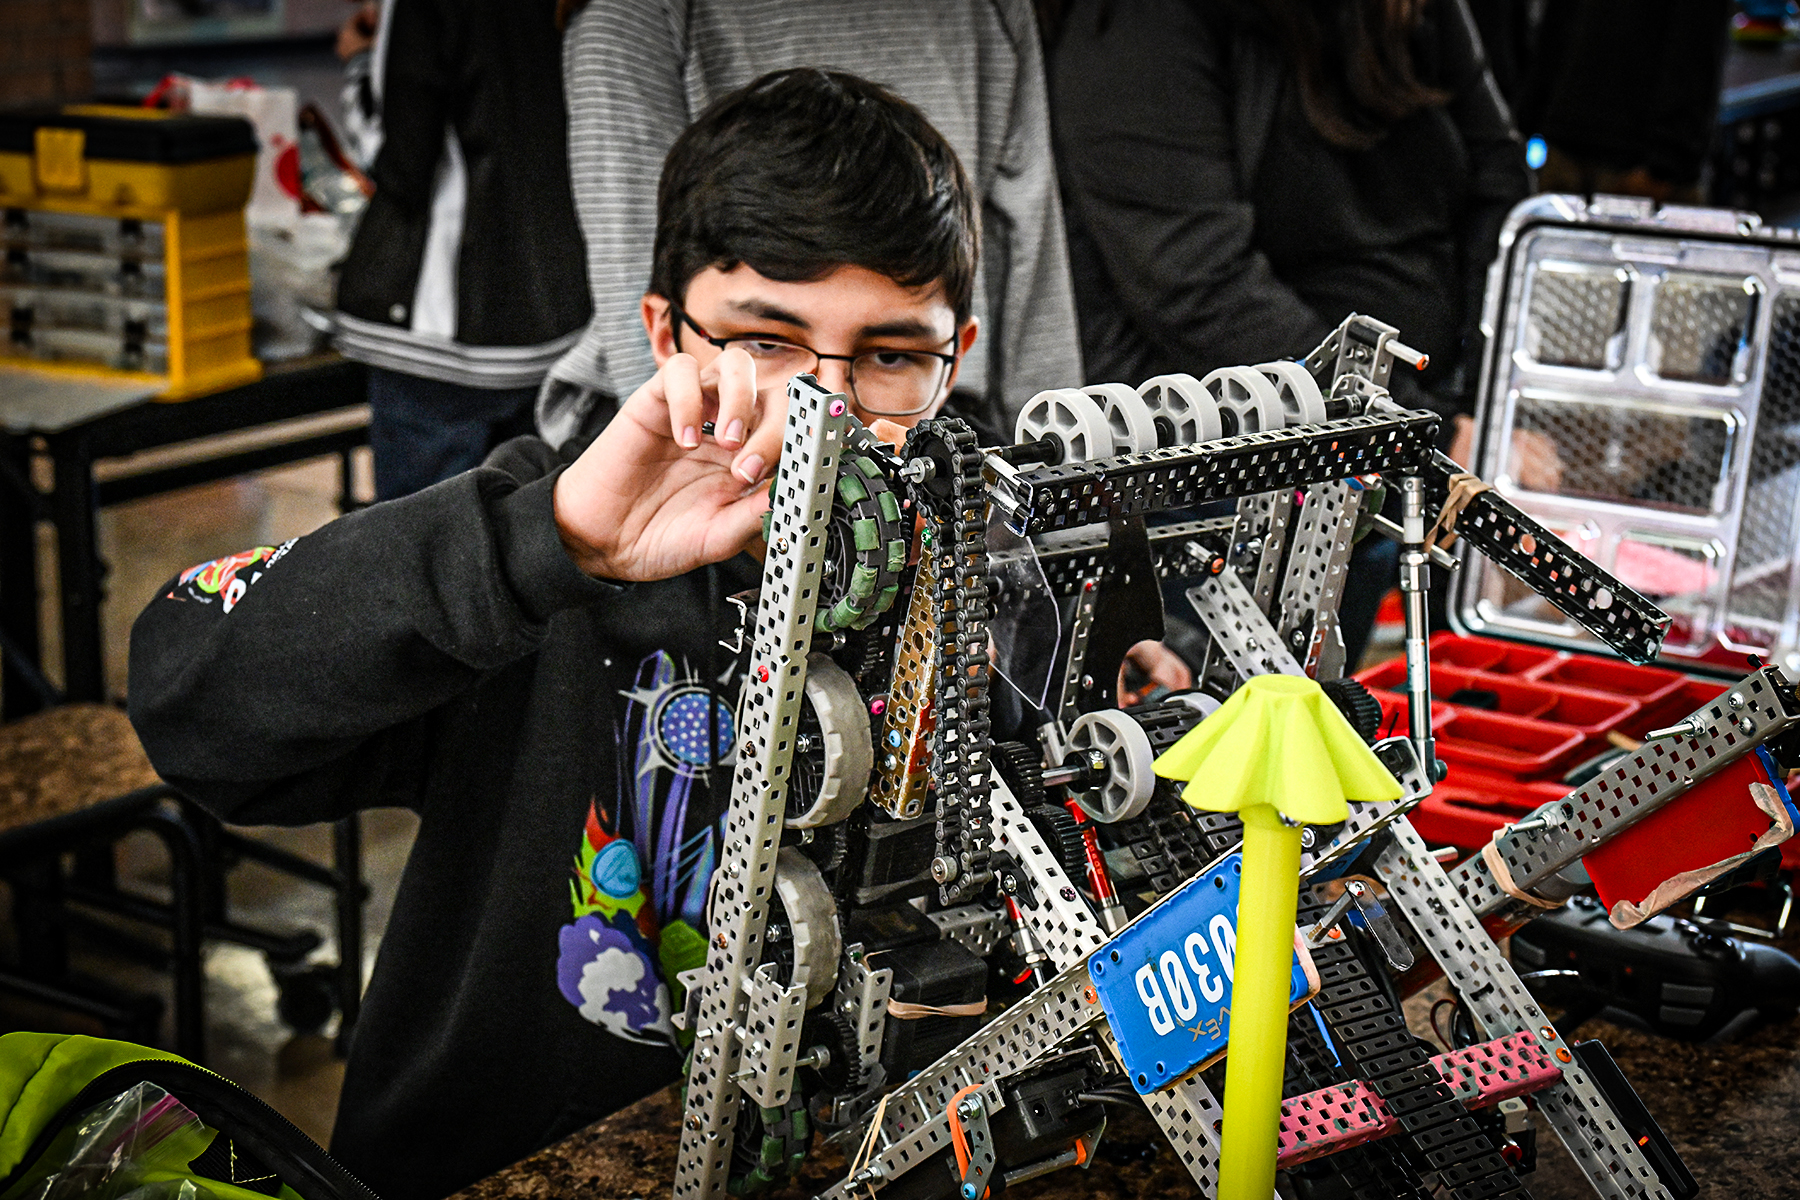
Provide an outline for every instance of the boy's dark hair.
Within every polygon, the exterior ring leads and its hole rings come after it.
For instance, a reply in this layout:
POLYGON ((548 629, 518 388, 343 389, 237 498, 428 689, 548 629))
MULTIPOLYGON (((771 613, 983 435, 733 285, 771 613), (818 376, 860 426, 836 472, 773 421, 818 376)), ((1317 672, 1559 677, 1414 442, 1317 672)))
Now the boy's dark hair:
POLYGON ((915 107, 882 87, 851 75, 811 67, 772 72, 718 99, 677 139, 665 162, 658 193, 658 219, 649 291, 679 302, 693 277, 709 266, 728 271, 743 263, 772 280, 799 281, 818 279, 841 265, 858 265, 913 288, 940 282, 959 323, 969 316, 978 252, 977 208, 969 182, 952 148, 915 107))

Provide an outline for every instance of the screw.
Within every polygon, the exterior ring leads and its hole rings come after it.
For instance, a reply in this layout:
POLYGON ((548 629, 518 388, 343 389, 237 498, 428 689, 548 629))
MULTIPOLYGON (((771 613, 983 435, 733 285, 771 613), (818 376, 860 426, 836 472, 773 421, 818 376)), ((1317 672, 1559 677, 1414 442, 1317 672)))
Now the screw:
POLYGON ((1077 894, 1074 888, 1069 886, 1065 886, 1059 890, 1061 896, 1065 901, 1074 902, 1077 898, 1077 894))
POLYGON ((1744 702, 1741 696, 1737 693, 1733 692, 1726 697, 1726 701, 1729 707, 1735 710, 1742 707, 1744 702))
POLYGON ((790 547, 788 541, 784 536, 776 539, 775 547, 778 553, 786 553, 790 547))
POLYGON ((1744 716, 1738 720, 1737 727, 1744 735, 1752 735, 1756 727, 1754 721, 1748 716, 1744 716))
POLYGON ((725 933, 720 933, 714 937, 714 944, 717 949, 724 950, 727 946, 727 939, 725 933))
POLYGON ((961 1185, 960 1193, 964 1200, 976 1200, 978 1193, 978 1189, 976 1184, 972 1182, 968 1182, 961 1185))

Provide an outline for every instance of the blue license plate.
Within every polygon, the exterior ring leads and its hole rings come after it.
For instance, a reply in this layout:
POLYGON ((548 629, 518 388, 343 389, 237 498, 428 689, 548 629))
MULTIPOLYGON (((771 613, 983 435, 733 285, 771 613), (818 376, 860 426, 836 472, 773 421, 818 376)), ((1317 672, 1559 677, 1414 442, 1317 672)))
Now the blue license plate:
MULTIPOLYGON (((1242 855, 1234 854, 1185 883, 1164 902, 1090 956, 1089 971, 1136 1091, 1146 1094, 1172 1083, 1224 1054, 1228 1039, 1242 855)), ((1301 1003, 1317 990, 1310 961, 1303 962, 1297 945, 1292 976, 1290 1008, 1301 1003)))

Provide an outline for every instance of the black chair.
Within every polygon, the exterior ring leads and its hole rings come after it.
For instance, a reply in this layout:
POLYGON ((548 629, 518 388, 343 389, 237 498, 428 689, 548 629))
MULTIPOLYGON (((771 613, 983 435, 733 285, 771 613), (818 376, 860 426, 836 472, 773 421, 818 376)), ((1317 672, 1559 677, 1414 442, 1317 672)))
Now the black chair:
POLYGON ((122 712, 104 705, 63 705, 0 727, 0 875, 10 886, 18 961, 0 967, 0 989, 94 1018, 111 1034, 137 1041, 157 1042, 162 1000, 75 975, 70 969, 68 934, 79 921, 71 907, 82 887, 64 861, 110 861, 113 845, 130 833, 142 829, 156 836, 169 855, 171 899, 165 903, 131 896, 153 911, 138 915, 169 931, 169 949, 151 951, 172 972, 174 997, 174 1050, 195 1061, 204 1060, 203 842, 174 790, 157 779, 122 712))

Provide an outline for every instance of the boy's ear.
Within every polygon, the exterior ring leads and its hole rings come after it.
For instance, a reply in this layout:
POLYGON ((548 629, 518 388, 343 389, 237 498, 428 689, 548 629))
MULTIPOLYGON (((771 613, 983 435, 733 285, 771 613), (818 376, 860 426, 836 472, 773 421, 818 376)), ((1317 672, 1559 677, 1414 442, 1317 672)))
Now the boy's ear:
POLYGON ((678 351, 678 339, 669 299, 654 293, 646 293, 641 302, 641 314, 653 357, 659 367, 678 351))
POLYGON ((956 344, 957 362, 953 368, 945 389, 946 394, 954 386, 961 369, 977 339, 979 331, 979 323, 977 318, 970 316, 957 331, 956 344))

